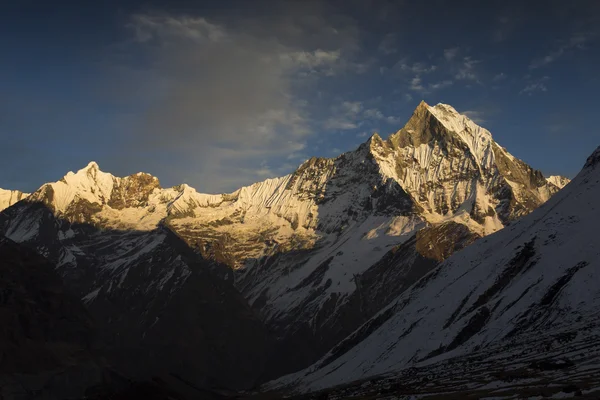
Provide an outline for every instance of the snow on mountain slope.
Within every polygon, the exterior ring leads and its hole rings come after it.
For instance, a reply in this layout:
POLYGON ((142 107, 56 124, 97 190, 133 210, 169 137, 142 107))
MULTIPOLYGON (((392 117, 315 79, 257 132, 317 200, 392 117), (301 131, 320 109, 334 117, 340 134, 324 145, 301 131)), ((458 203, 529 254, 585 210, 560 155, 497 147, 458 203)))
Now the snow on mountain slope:
MULTIPOLYGON (((501 229, 506 223, 531 212, 559 189, 547 183, 542 174, 511 155, 493 141, 490 133, 446 105, 429 106, 422 101, 404 128, 385 141, 375 134, 355 151, 346 153, 333 160, 314 160, 300 167, 294 175, 311 190, 294 195, 304 201, 316 200, 310 215, 317 218, 314 245, 306 244, 301 251, 272 252, 250 264, 238 278, 237 285, 281 339, 308 359, 332 346, 385 305, 389 297, 368 296, 369 291, 388 292, 393 296, 433 268, 434 264, 477 238, 501 229), (387 269, 403 271, 384 283, 365 278, 383 262, 387 269), (394 256, 395 252, 406 254, 402 260, 394 256), (423 228, 432 229, 429 233, 418 234, 423 228)), ((286 360, 294 359, 291 354, 280 352, 286 360)), ((307 223, 308 234, 314 223, 307 223)))
MULTIPOLYGON (((600 147, 588 159, 581 173, 563 190, 538 209, 501 231, 482 239, 452 256, 402 294, 393 302, 308 369, 275 381, 270 387, 291 385, 301 391, 321 389, 371 376, 412 367, 426 367, 451 358, 463 357, 491 346, 512 354, 511 363, 518 364, 518 359, 539 349, 531 344, 540 336, 549 337, 568 333, 571 341, 584 341, 600 333, 598 309, 600 298, 600 290, 596 284, 600 278, 600 244, 597 233, 600 220, 600 208, 596 200, 600 197, 600 147), (511 349, 522 349, 515 353, 511 349)), ((550 341, 544 351, 559 353, 564 344, 550 341)), ((487 352, 486 358, 499 355, 487 352)))
POLYGON ((30 195, 28 193, 24 193, 16 190, 6 190, 0 188, 0 211, 4 210, 12 205, 25 198, 30 195))

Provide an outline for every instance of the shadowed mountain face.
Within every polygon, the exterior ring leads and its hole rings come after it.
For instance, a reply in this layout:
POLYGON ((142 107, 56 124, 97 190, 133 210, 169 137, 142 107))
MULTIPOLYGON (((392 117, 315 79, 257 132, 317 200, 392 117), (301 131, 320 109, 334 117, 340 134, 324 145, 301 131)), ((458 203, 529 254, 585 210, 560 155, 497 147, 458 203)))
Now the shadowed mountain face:
POLYGON ((87 388, 102 383, 104 369, 98 358, 92 355, 93 329, 91 318, 80 300, 66 289, 53 267, 46 259, 35 252, 0 236, 0 397, 4 399, 24 398, 45 392, 51 398, 64 398, 82 395, 87 388))
MULTIPOLYGON (((45 186, 0 214, 0 231, 17 242, 25 243, 51 259, 67 285, 78 293, 88 308, 103 323, 104 341, 122 364, 142 353, 151 365, 158 365, 164 354, 148 352, 166 342, 183 354, 190 347, 212 354, 202 343, 220 342, 219 329, 231 329, 223 317, 216 323, 200 316, 234 312, 238 331, 249 325, 247 338, 226 338, 233 352, 215 353, 223 366, 233 363, 242 370, 268 378, 311 364, 455 251, 529 213, 556 193, 564 180, 547 179, 494 142, 490 133, 447 105, 430 106, 421 102, 404 128, 385 140, 375 135, 357 149, 332 159, 311 158, 290 175, 260 182, 227 194, 205 195, 186 185, 162 189, 157 179, 143 172, 122 178, 101 171, 96 162, 45 186), (252 313, 258 314, 278 343, 264 375, 259 355, 261 331, 252 313), (194 335, 173 332, 173 324, 185 325, 194 335), (248 363, 240 362, 232 354, 246 350, 248 363), (249 311, 232 287, 233 283, 253 309, 249 311), (219 305, 202 309, 203 300, 219 305), (195 312, 186 306, 191 302, 199 307, 195 312)), ((186 372, 197 368, 198 376, 205 376, 206 365, 193 360, 193 368, 173 355, 172 367, 186 372)), ((217 385, 225 384, 220 378, 206 378, 217 385)), ((227 385, 248 385, 230 378, 227 385)))
POLYGON ((600 217, 597 199, 600 195, 600 147, 588 159, 582 171, 567 187, 538 209, 501 231, 480 240, 450 257, 418 281, 311 367, 273 383, 269 387, 286 387, 301 391, 329 388, 360 379, 360 383, 332 390, 332 397, 359 393, 364 396, 393 388, 396 394, 450 393, 458 398, 469 394, 473 397, 491 395, 489 388, 496 388, 495 395, 525 397, 546 393, 553 396, 568 386, 572 393, 586 391, 594 398, 600 393, 600 371, 597 361, 600 321, 598 317, 600 256, 600 237, 596 234, 600 217), (552 391, 545 390, 549 381, 565 383, 552 391), (424 377, 433 377, 431 385, 424 377))
POLYGON ((239 389, 252 386, 262 371, 267 352, 267 335, 263 325, 231 283, 215 276, 210 265, 167 228, 161 227, 151 231, 130 231, 102 230, 86 224, 74 223, 58 218, 44 204, 24 202, 7 210, 0 218, 0 226, 12 226, 16 221, 22 226, 32 227, 27 232, 28 237, 23 243, 45 255, 59 265, 56 271, 83 302, 96 323, 99 352, 122 373, 134 379, 147 379, 155 375, 175 375, 198 387, 225 387, 239 389))

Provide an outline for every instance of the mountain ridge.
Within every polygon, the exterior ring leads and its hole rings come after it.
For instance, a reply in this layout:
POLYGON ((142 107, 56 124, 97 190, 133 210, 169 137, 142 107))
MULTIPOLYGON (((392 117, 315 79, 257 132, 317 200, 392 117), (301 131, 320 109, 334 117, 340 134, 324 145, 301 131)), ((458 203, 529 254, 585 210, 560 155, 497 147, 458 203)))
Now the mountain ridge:
MULTIPOLYGON (((159 247, 152 245, 158 227, 169 229, 207 262, 206 267, 235 286, 281 344, 266 378, 309 365, 455 251, 488 234, 495 232, 538 207, 560 189, 541 174, 494 143, 490 133, 447 105, 430 106, 422 101, 405 126, 386 140, 375 134, 357 148, 333 158, 310 158, 291 174, 245 186, 229 194, 206 195, 184 184, 162 189, 157 178, 141 173, 119 178, 101 171, 94 162, 56 182, 43 185, 38 191, 0 213, 0 230, 13 240, 29 244, 43 254, 50 254, 65 280, 77 275, 86 264, 103 268, 98 281, 81 296, 90 296, 97 288, 114 288, 134 270, 141 277, 141 262, 158 257, 159 247), (118 264, 104 256, 93 256, 95 247, 114 248, 115 255, 127 255, 127 263, 118 264), (150 243, 130 235, 110 234, 114 231, 136 230, 143 238, 147 232, 150 243), (54 215, 29 208, 34 203, 46 206, 54 215), (381 282, 382 270, 388 278, 381 282)), ((134 284, 138 287, 156 287, 158 281, 180 267, 170 259, 163 271, 134 284)))

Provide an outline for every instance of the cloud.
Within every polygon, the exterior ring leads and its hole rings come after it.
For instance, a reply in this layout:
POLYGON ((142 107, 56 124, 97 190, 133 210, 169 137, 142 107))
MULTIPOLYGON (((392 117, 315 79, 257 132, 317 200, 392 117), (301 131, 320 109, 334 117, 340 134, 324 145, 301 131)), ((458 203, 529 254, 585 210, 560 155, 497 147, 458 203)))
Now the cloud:
POLYGON ((320 67, 332 65, 336 63, 340 60, 340 50, 330 51, 326 51, 319 49, 311 52, 307 51, 300 51, 285 53, 285 52, 280 55, 281 58, 284 63, 289 63, 288 67, 294 67, 307 68, 313 70, 320 67))
POLYGON ((545 92, 548 90, 546 85, 544 82, 548 81, 550 79, 547 75, 543 77, 533 81, 531 81, 519 92, 520 96, 522 94, 526 94, 530 96, 534 94, 536 92, 545 92))
POLYGON ((454 59, 458 53, 459 52, 459 48, 457 47, 452 48, 444 49, 443 54, 444 52, 444 58, 448 61, 450 61, 454 59))
POLYGON ((444 88, 452 85, 453 83, 453 81, 449 80, 445 80, 435 83, 429 84, 429 88, 432 90, 436 90, 444 88))
POLYGON ((414 91, 421 92, 422 92, 426 91, 425 87, 422 84, 422 80, 419 76, 415 76, 410 82, 410 89, 414 91))
POLYGON ((401 122, 400 118, 395 116, 388 116, 384 115, 384 113, 377 109, 368 109, 364 111, 363 116, 365 118, 378 121, 384 121, 390 124, 397 124, 401 122))
POLYGON ((362 102, 356 101, 345 101, 340 104, 331 107, 331 116, 324 121, 324 128, 330 130, 350 130, 358 128, 360 125, 359 117, 364 107, 363 106, 362 102))
POLYGON ((414 74, 427 74, 436 71, 437 67, 436 65, 428 65, 424 63, 419 62, 413 63, 407 63, 405 59, 398 61, 393 68, 401 71, 410 72, 414 74))
POLYGON ((475 72, 475 65, 481 62, 480 60, 473 60, 471 56, 467 56, 463 58, 461 65, 458 67, 458 71, 455 75, 455 79, 460 80, 468 80, 477 81, 477 76, 475 72))
MULTIPOLYGON (((230 26, 223 22, 185 15, 138 14, 131 17, 127 27, 132 34, 128 42, 113 55, 114 88, 113 100, 137 105, 131 116, 133 133, 124 140, 122 163, 134 163, 138 166, 166 159, 160 167, 166 176, 180 174, 180 170, 166 162, 167 158, 179 160, 187 169, 197 171, 189 179, 200 191, 227 191, 277 172, 268 167, 252 168, 263 161, 303 150, 313 128, 307 102, 298 97, 299 89, 305 85, 304 79, 320 79, 347 71, 356 72, 362 68, 347 55, 351 48, 346 37, 338 43, 329 43, 327 37, 304 46, 296 37, 308 36, 304 23, 290 26, 295 20, 287 18, 288 26, 271 25, 270 35, 264 34, 265 24, 237 20, 240 26, 230 26), (143 67, 137 62, 144 59, 143 67)), ((350 121, 330 121, 329 126, 349 130, 355 124, 350 121)), ((358 112, 359 104, 344 103, 347 112, 358 112)), ((320 30, 329 34, 334 27, 320 26, 320 30)))
POLYGON ((385 118, 385 117, 381 111, 377 109, 369 109, 364 112, 364 116, 367 118, 373 118, 371 119, 381 120, 385 118))
POLYGON ((576 49, 581 50, 585 49, 585 45, 590 39, 590 35, 585 33, 573 34, 568 40, 563 40, 559 42, 557 47, 544 56, 533 60, 529 65, 529 69, 536 69, 552 63, 563 56, 568 52, 576 49))
POLYGON ((331 130, 350 130, 358 128, 360 126, 354 122, 347 119, 336 117, 331 117, 325 121, 324 128, 331 130))
POLYGON ((492 81, 497 82, 506 79, 507 75, 504 73, 498 73, 500 74, 496 74, 493 78, 492 81))
POLYGON ((468 111, 461 111, 461 115, 462 114, 466 116, 474 122, 478 124, 482 124, 486 122, 484 118, 484 113, 480 111, 466 110, 468 111))
POLYGON ((346 115, 352 116, 356 116, 357 115, 362 111, 363 107, 363 106, 362 102, 356 101, 354 102, 344 101, 341 106, 342 110, 346 113, 346 115))
POLYGON ((413 91, 425 94, 430 92, 448 87, 452 85, 453 81, 449 79, 433 83, 430 83, 425 85, 422 80, 419 76, 415 76, 410 82, 409 88, 413 91))

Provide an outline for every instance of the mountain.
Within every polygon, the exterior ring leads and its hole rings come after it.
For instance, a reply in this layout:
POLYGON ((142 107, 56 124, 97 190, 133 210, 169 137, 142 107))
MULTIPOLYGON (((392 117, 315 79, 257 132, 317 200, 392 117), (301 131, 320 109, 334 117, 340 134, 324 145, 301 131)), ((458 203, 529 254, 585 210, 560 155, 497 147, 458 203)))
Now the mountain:
POLYGON ((546 178, 546 180, 550 183, 561 189, 569 183, 571 181, 567 178, 562 176, 555 175, 553 175, 546 178))
POLYGON ((73 398, 84 395, 86 389, 102 383, 104 367, 101 360, 93 355, 92 348, 94 337, 92 320, 79 299, 67 290, 49 262, 34 252, 4 237, 0 237, 0 334, 0 395, 1 399, 26 398, 31 394, 45 392, 46 398, 73 398))
POLYGON ((538 207, 558 191, 557 187, 547 183, 542 174, 514 157, 493 141, 490 133, 447 105, 429 106, 422 101, 404 128, 384 140, 375 135, 357 149, 334 159, 311 159, 290 176, 291 184, 270 199, 271 213, 282 209, 300 227, 306 227, 308 231, 295 230, 306 237, 313 226, 318 237, 298 250, 268 254, 251 263, 237 279, 238 286, 286 346, 279 352, 284 360, 278 370, 285 370, 285 362, 298 366, 325 352, 452 253, 485 235, 494 232, 538 207), (310 211, 291 204, 290 198, 310 204, 310 211), (289 354, 289 348, 298 349, 297 354, 289 354), (292 210, 303 210, 292 215, 292 210))
MULTIPOLYGON (((100 353, 123 374, 137 380, 146 380, 153 376, 172 375, 199 388, 227 388, 240 389, 252 386, 262 371, 267 353, 268 335, 262 323, 231 283, 214 274, 214 266, 196 253, 167 227, 159 226, 152 230, 120 230, 98 227, 61 218, 61 212, 51 210, 45 204, 35 200, 41 192, 36 192, 25 201, 17 204, 0 214, 0 223, 7 235, 48 258, 56 265, 56 270, 69 289, 81 299, 95 322, 100 353)), ((75 221, 81 220, 86 211, 81 208, 67 208, 75 221)), ((96 204, 79 200, 78 206, 96 204)), ((45 185, 41 190, 48 191, 45 185)))
POLYGON ((24 193, 17 190, 6 190, 0 188, 0 211, 1 211, 11 206, 29 195, 28 193, 24 193))
POLYGON ((115 371, 102 355, 97 328, 93 319, 81 300, 70 291, 56 273, 54 266, 45 258, 25 246, 0 236, 0 355, 0 398, 7 400, 45 399, 50 400, 79 399, 127 399, 182 400, 190 398, 218 399, 223 397, 190 386, 184 382, 165 376, 146 381, 133 381, 115 371))
MULTIPOLYGON (((454 252, 528 214, 549 199, 560 188, 494 142, 490 133, 448 105, 430 106, 421 101, 406 126, 385 140, 376 134, 353 151, 332 159, 311 158, 289 175, 256 183, 229 194, 205 195, 185 184, 163 189, 156 177, 141 172, 122 178, 103 172, 94 162, 56 182, 45 184, 30 196, 0 214, 0 231, 15 241, 24 243, 50 258, 65 281, 77 291, 93 313, 108 324, 106 330, 136 343, 153 326, 153 322, 192 287, 191 270, 220 280, 241 319, 250 324, 250 313, 257 313, 277 342, 262 380, 310 365, 454 252), (240 291, 254 311, 245 310, 232 284, 240 291), (122 305, 134 303, 130 311, 113 305, 122 305), (150 302, 159 295, 171 300, 150 302)), ((263 342, 261 330, 257 325, 253 331, 252 347, 260 348, 263 342)), ((204 289, 197 288, 194 295, 201 296, 204 289)), ((174 343, 181 339, 171 332, 174 343)), ((262 369, 254 367, 251 371, 260 374, 262 369)), ((183 311, 172 312, 182 318, 183 311)))
POLYGON ((351 394, 367 395, 387 388, 390 394, 444 393, 452 397, 470 396, 475 397, 499 396, 558 395, 569 386, 571 393, 584 391, 595 399, 600 392, 600 369, 597 363, 599 323, 600 238, 597 234, 600 211, 597 200, 600 196, 600 146, 588 159, 583 169, 567 187, 539 208, 508 227, 475 243, 451 256, 421 279, 307 370, 282 378, 269 387, 293 386, 296 390, 305 391, 327 388, 361 379, 359 383, 331 390, 329 399, 351 394), (554 388, 548 388, 548 381, 555 382, 554 388))

